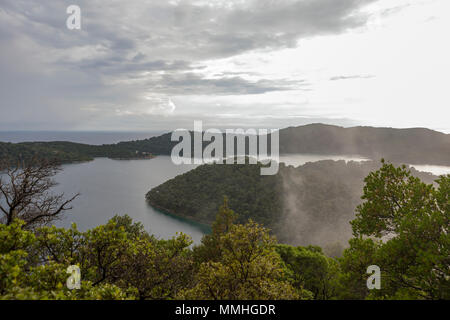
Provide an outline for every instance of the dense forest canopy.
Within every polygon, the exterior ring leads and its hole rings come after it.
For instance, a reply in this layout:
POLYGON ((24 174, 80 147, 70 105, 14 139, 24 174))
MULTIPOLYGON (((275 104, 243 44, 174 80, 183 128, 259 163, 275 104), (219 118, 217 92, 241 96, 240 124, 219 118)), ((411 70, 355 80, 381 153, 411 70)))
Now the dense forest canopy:
MULTIPOLYGON (((393 162, 419 164, 450 165, 450 135, 423 128, 405 129, 363 127, 344 128, 336 126, 319 124, 312 124, 303 126, 280 129, 280 153, 287 154, 309 153, 314 154, 345 154, 358 155, 373 159, 378 159, 382 157, 393 162)), ((55 159, 61 162, 86 161, 91 160, 96 157, 105 157, 126 159, 135 158, 145 158, 151 155, 170 155, 177 141, 171 141, 171 132, 148 139, 101 145, 99 146, 68 142, 38 142, 8 143, 0 142, 0 158, 7 158, 14 162, 21 160, 28 160, 36 156, 51 160, 55 159)), ((203 148, 209 143, 204 142, 203 148)))
MULTIPOLYGON (((364 179, 370 172, 379 168, 380 164, 372 161, 362 162, 325 160, 306 164, 297 168, 281 164, 277 175, 269 176, 261 176, 259 167, 263 164, 254 165, 246 164, 223 165, 219 164, 207 164, 171 179, 149 191, 146 196, 151 205, 164 211, 211 225, 224 196, 230 199, 229 206, 239 214, 238 222, 242 223, 250 218, 272 230, 281 242, 297 245, 305 245, 314 244, 324 246, 334 246, 338 243, 344 245, 351 236, 349 221, 353 219, 355 207, 360 204, 364 179)), ((434 176, 411 169, 416 176, 420 176, 423 180, 432 183, 434 176)))

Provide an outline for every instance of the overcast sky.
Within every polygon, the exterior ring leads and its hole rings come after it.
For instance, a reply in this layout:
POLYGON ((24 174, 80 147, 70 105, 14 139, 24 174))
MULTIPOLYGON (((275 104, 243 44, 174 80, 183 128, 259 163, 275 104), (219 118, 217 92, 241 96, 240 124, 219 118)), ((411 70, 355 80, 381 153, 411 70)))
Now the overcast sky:
POLYGON ((426 127, 450 133, 450 91, 449 86, 450 64, 450 0, 173 0, 129 1, 117 0, 44 0, 40 1, 0 0, 0 130, 170 130, 178 128, 192 128, 194 120, 203 120, 206 127, 236 127, 275 128, 318 122, 347 126, 362 125, 401 127, 426 127), (66 26, 66 7, 76 3, 81 9, 81 30, 69 30, 66 26))

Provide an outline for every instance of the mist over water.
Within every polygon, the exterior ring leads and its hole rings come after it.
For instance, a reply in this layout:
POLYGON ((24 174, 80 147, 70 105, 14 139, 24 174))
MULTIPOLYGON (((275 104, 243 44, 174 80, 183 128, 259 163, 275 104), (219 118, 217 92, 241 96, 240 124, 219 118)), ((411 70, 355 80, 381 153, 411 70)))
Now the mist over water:
POLYGON ((280 163, 284 163, 287 165, 291 165, 295 167, 301 166, 308 162, 314 162, 324 160, 343 160, 347 162, 350 161, 355 161, 359 162, 364 161, 369 161, 370 159, 358 156, 359 155, 326 155, 304 154, 281 154, 279 158, 280 163))

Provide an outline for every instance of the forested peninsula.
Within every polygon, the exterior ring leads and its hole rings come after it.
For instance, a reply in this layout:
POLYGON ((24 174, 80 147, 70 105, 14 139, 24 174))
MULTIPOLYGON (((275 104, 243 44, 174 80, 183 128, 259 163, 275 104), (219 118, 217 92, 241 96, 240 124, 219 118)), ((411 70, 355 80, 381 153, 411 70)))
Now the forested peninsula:
MULTIPOLYGON (((229 197, 229 207, 239 213, 238 222, 243 223, 250 218, 272 230, 280 242, 296 245, 307 245, 311 244, 327 246, 345 245, 351 236, 351 228, 349 221, 355 218, 355 207, 360 204, 365 177, 372 171, 379 169, 381 163, 373 161, 355 162, 324 160, 305 164, 297 168, 281 164, 278 174, 270 176, 260 176, 261 163, 224 165, 220 164, 205 164, 165 182, 149 191, 146 196, 147 201, 156 208, 185 218, 208 224, 212 223, 224 197, 229 197)), ((432 183, 438 177, 409 168, 413 175, 428 183, 432 183)))

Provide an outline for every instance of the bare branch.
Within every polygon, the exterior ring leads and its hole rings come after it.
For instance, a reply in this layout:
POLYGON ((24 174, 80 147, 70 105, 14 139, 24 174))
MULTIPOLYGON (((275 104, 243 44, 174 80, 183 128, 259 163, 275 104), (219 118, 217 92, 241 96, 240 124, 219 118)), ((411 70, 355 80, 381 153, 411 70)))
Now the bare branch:
POLYGON ((4 169, 6 179, 0 179, 0 199, 4 197, 6 205, 0 206, 0 210, 4 215, 6 219, 5 223, 10 224, 14 219, 18 218, 25 221, 24 227, 28 229, 32 229, 39 226, 48 224, 59 218, 62 213, 72 208, 70 204, 79 194, 74 195, 72 198, 65 200, 63 194, 56 195, 49 192, 56 184, 52 178, 61 170, 58 164, 44 160, 34 158, 33 160, 20 166, 13 167, 5 165, 6 161, 1 162, 4 169))

